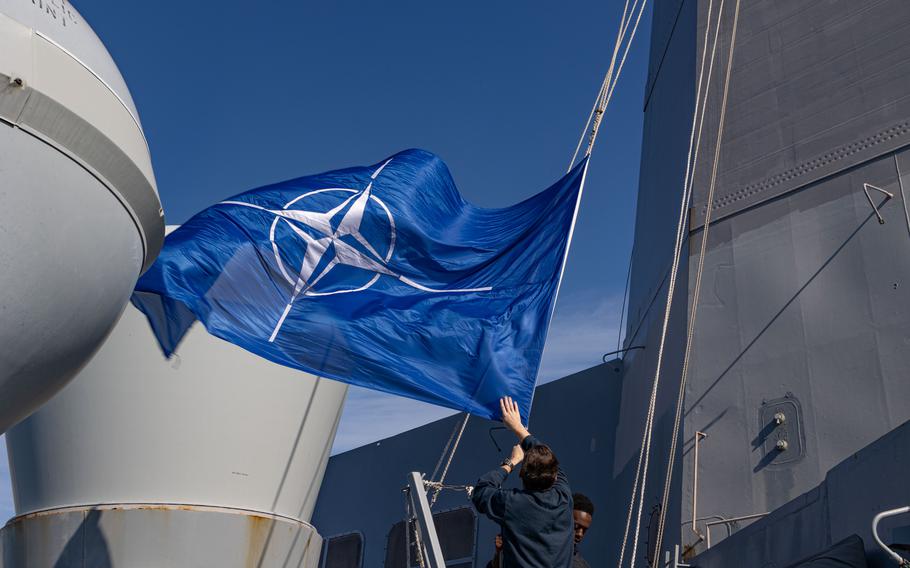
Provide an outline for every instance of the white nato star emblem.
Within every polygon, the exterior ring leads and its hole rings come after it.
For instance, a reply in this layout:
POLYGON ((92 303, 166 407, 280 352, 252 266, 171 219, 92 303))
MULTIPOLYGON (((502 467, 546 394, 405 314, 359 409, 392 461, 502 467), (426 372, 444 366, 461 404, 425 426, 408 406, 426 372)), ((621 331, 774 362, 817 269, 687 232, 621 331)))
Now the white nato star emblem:
POLYGON ((274 216, 270 231, 270 239, 275 258, 280 271, 289 284, 293 286, 293 291, 269 338, 269 343, 274 341, 298 296, 322 296, 363 291, 370 287, 383 275, 391 277, 415 289, 430 293, 461 293, 489 291, 493 287, 485 287, 458 289, 436 289, 424 286, 390 269, 388 265, 395 247, 396 233, 394 220, 387 206, 372 192, 373 182, 384 168, 390 163, 391 159, 380 166, 372 175, 367 187, 361 190, 345 188, 331 188, 309 191, 290 201, 280 210, 269 209, 258 205, 237 201, 223 201, 218 205, 235 205, 260 210, 274 216), (372 203, 381 208, 387 217, 390 228, 390 240, 388 251, 384 256, 379 254, 376 249, 365 237, 361 231, 365 210, 372 203), (294 276, 289 273, 282 260, 275 238, 275 231, 279 221, 283 221, 306 246, 300 268, 294 276), (339 265, 352 267, 373 273, 372 277, 367 283, 351 288, 320 292, 314 287, 339 265), (344 192, 351 194, 338 205, 325 212, 289 209, 295 204, 309 196, 330 191, 344 192), (365 252, 341 239, 348 236, 364 247, 365 252), (342 219, 333 227, 333 222, 340 214, 342 219), (332 255, 328 262, 322 262, 328 255, 332 255), (300 225, 308 227, 311 231, 304 230, 300 225))

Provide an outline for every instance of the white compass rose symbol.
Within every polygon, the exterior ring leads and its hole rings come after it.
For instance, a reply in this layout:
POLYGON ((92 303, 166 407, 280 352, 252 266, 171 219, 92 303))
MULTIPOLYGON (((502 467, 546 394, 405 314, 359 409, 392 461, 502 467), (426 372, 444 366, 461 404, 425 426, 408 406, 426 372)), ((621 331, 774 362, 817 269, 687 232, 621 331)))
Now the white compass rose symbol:
POLYGON ((462 293, 490 291, 492 287, 453 289, 436 289, 424 286, 392 270, 388 266, 396 245, 395 221, 389 209, 382 200, 373 194, 373 183, 381 172, 392 160, 384 163, 373 173, 367 186, 361 190, 346 188, 328 188, 309 191, 291 200, 281 209, 275 210, 240 201, 223 201, 219 205, 241 206, 266 212, 274 216, 269 233, 270 242, 279 271, 294 289, 268 340, 273 343, 295 301, 301 296, 323 296, 364 291, 369 288, 383 275, 389 276, 415 289, 430 293, 462 293), (367 206, 372 204, 382 209, 389 223, 389 244, 386 254, 381 256, 361 231, 367 206), (305 245, 302 263, 296 275, 292 275, 282 259, 275 235, 276 229, 283 221, 305 245), (366 283, 344 288, 320 292, 314 287, 338 266, 351 267, 373 273, 366 283), (349 194, 340 204, 324 212, 290 208, 308 197, 325 192, 341 192, 349 194), (352 238, 363 247, 363 251, 341 237, 352 238), (340 216, 337 226, 332 222, 340 216), (305 231, 301 224, 311 230, 305 231))

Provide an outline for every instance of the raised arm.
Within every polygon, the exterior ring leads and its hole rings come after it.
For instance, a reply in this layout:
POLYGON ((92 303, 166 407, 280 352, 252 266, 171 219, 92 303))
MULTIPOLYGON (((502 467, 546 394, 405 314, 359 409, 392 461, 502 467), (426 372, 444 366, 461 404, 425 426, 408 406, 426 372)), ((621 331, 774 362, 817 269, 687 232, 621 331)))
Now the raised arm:
POLYGON ((501 520, 505 513, 506 502, 508 498, 508 491, 504 491, 501 487, 506 478, 518 465, 524 458, 524 440, 534 440, 521 423, 517 405, 510 397, 504 397, 500 401, 504 424, 517 435, 522 443, 513 447, 510 458, 502 462, 497 468, 490 471, 479 478, 472 493, 472 501, 478 511, 496 521, 501 520))
MULTIPOLYGON (((533 446, 544 445, 528 431, 522 424, 517 404, 509 397, 503 397, 500 401, 504 425, 516 435, 520 441, 520 446, 522 450, 526 452, 533 446)), ((565 491, 571 493, 567 478, 561 467, 557 474, 556 485, 565 491)))

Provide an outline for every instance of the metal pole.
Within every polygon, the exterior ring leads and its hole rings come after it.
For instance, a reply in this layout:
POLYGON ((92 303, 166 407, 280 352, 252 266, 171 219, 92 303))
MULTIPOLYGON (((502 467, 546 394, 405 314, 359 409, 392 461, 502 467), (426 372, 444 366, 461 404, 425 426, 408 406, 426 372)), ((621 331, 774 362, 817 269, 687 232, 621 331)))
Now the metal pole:
MULTIPOLYGON (((706 528, 706 544, 707 548, 711 548, 711 528, 714 526, 723 524, 729 527, 733 523, 741 521, 758 519, 766 516, 770 514, 768 511, 764 513, 759 513, 724 519, 725 520, 719 521, 709 522, 705 524, 706 528)), ((728 536, 730 534, 728 529, 728 536)))
POLYGON ((445 568, 445 563, 426 492, 422 475, 418 472, 411 472, 408 476, 409 492, 415 515, 418 521, 424 545, 429 568, 445 568))
POLYGON ((695 431, 694 450, 693 478, 692 507, 692 530, 698 538, 696 544, 706 538, 699 531, 697 527, 698 483, 699 453, 699 444, 701 439, 707 437, 707 434, 699 431, 695 431))
POLYGON ((680 562, 680 547, 677 543, 674 547, 672 559, 671 557, 671 553, 668 549, 665 554, 665 560, 664 564, 665 568, 691 568, 691 565, 680 562))

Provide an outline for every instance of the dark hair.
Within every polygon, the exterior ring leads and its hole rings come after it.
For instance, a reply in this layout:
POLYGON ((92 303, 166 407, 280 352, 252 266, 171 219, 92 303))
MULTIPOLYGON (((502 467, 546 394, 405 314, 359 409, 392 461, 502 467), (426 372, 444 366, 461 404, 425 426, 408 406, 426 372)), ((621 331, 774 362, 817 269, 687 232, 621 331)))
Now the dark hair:
POLYGON ((573 509, 579 511, 587 513, 593 516, 594 512, 594 506, 592 501, 585 495, 581 493, 573 493, 573 509))
POLYGON ((558 461, 555 455, 547 445, 538 445, 530 448, 526 453, 520 473, 525 489, 536 491, 549 489, 556 481, 558 470, 558 461))

